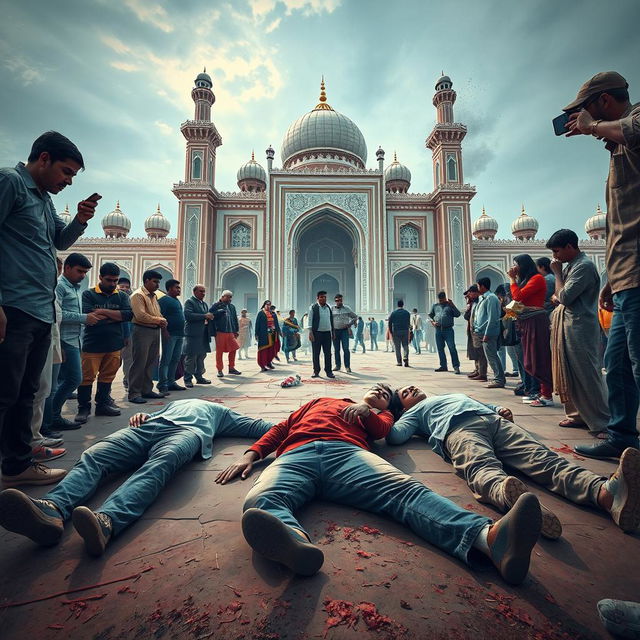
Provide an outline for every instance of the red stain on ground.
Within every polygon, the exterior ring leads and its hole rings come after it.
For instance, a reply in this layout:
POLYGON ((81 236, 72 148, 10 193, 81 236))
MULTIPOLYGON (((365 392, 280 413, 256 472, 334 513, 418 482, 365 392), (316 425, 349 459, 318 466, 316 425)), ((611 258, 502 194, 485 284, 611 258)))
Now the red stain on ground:
POLYGON ((568 454, 572 455, 574 459, 579 460, 585 460, 585 458, 580 456, 576 454, 572 447, 571 447, 565 443, 561 443, 561 447, 549 447, 554 451, 559 453, 568 454))

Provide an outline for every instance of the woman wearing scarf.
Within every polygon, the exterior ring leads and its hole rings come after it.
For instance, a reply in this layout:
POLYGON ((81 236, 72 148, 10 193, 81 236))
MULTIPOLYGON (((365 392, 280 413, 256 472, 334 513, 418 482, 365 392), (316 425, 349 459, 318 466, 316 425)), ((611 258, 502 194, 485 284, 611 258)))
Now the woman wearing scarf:
POLYGON ((525 397, 522 402, 528 403, 533 407, 542 407, 553 406, 553 386, 551 362, 549 319, 544 307, 547 285, 544 277, 538 273, 536 265, 529 254, 520 254, 514 258, 514 265, 508 272, 512 299, 525 305, 518 317, 518 329, 520 333, 525 371, 539 381, 541 392, 539 398, 525 397))
POLYGON ((295 315, 295 310, 291 309, 289 313, 288 317, 283 320, 282 330, 283 338, 283 348, 288 364, 290 361, 290 353, 294 361, 297 361, 296 355, 296 351, 300 346, 300 332, 301 328, 295 315))
POLYGON ((258 347, 257 362, 263 372, 267 371, 274 368, 272 361, 276 356, 279 349, 279 340, 280 328, 276 313, 271 310, 271 301, 266 300, 257 315, 255 325, 255 336, 258 343, 258 347))

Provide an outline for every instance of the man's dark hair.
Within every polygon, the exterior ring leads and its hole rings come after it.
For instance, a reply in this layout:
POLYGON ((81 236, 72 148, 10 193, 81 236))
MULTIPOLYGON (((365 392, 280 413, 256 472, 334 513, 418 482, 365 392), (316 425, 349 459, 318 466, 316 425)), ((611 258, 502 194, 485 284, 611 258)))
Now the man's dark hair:
POLYGON ((100 276, 120 276, 120 270, 117 264, 110 262, 106 262, 101 265, 99 272, 100 276))
POLYGON ((91 269, 93 265, 88 259, 87 257, 82 254, 78 253, 70 253, 66 258, 64 262, 64 266, 72 268, 76 266, 83 267, 81 268, 91 269))
POLYGON ((489 277, 484 277, 478 279, 477 283, 479 287, 481 286, 487 289, 488 290, 490 290, 491 285, 491 281, 489 277))
POLYGON ((496 288, 494 292, 496 296, 503 297, 507 296, 506 295, 506 288, 504 284, 500 284, 496 288))
POLYGON ((175 279, 168 279, 165 284, 165 289, 167 292, 173 287, 180 284, 180 281, 179 281, 175 279))
POLYGON ((76 145, 63 135, 55 131, 48 131, 37 138, 33 143, 30 154, 28 158, 28 162, 33 162, 37 160, 43 152, 48 152, 52 163, 58 161, 70 159, 76 162, 83 169, 85 168, 83 158, 76 145))
POLYGON ((397 306, 400 307, 404 307, 404 301, 400 299, 400 300, 397 301, 397 306))
POLYGON ((563 248, 569 245, 578 250, 578 237, 576 233, 569 229, 560 229, 551 235, 546 244, 546 248, 550 249, 559 248, 563 248))
POLYGON ((415 308, 411 310, 413 311, 411 312, 417 313, 418 309, 417 311, 417 308, 415 308))
POLYGON ((382 384, 379 386, 385 387, 390 394, 390 400, 389 404, 388 409, 393 415, 394 421, 399 419, 404 411, 399 395, 397 390, 393 390, 387 385, 382 384))
POLYGON ((320 290, 322 291, 318 291, 316 295, 318 296, 316 297, 320 297, 321 295, 325 295, 326 297, 327 293, 328 292, 320 290))
POLYGON ((440 291, 438 294, 438 297, 439 299, 446 298, 446 293, 444 291, 440 291))
POLYGON ((131 285, 131 282, 129 278, 125 277, 120 277, 118 281, 118 284, 127 284, 131 285))
POLYGON ((536 266, 539 267, 543 268, 546 272, 547 274, 551 273, 550 265, 551 261, 548 257, 542 257, 537 259, 536 260, 536 266))
POLYGON ((289 312, 289 314, 294 313, 295 315, 295 309, 290 309, 289 312))
POLYGON ((158 272, 154 270, 148 270, 143 273, 143 283, 149 280, 153 279, 157 279, 161 280, 162 279, 162 275, 158 272))
POLYGON ((341 298, 343 298, 343 295, 339 293, 336 293, 334 297, 334 299, 341 298))

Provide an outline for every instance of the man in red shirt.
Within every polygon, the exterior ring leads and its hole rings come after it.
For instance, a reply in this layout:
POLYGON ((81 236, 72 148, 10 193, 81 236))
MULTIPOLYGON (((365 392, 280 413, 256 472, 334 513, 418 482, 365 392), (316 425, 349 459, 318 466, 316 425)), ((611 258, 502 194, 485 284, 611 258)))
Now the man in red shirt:
POLYGON ((299 575, 313 575, 321 568, 324 558, 322 551, 310 542, 310 537, 292 513, 315 497, 386 515, 408 526, 425 540, 466 562, 474 549, 488 556, 506 581, 512 584, 520 584, 527 575, 531 552, 541 531, 541 511, 537 498, 531 493, 523 494, 508 514, 493 524, 488 518, 462 508, 432 491, 413 477, 404 473, 369 450, 370 441, 386 437, 396 416, 426 398, 425 394, 413 386, 402 388, 396 395, 387 385, 377 384, 365 394, 360 404, 348 399, 320 398, 310 401, 271 429, 246 451, 243 457, 218 475, 216 482, 222 485, 240 474, 243 480, 250 475, 254 463, 276 450, 276 460, 265 469, 245 498, 242 528, 246 540, 257 553, 283 564, 299 575))

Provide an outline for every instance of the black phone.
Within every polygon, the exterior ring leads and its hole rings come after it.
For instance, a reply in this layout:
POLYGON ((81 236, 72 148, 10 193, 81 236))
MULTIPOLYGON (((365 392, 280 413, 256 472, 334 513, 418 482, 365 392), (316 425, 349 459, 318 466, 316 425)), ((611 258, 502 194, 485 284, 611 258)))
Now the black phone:
POLYGON ((94 193, 87 198, 86 197, 86 201, 91 201, 96 202, 102 198, 103 197, 99 194, 94 192, 94 193))
POLYGON ((569 130, 565 126, 569 121, 570 113, 564 113, 552 120, 554 132, 556 136, 565 135, 569 130))

